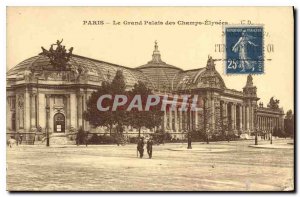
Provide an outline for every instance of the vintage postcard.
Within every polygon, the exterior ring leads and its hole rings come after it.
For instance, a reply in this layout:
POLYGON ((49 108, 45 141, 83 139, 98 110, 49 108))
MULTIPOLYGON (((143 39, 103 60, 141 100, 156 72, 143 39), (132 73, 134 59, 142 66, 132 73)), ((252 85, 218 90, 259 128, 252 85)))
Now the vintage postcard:
POLYGON ((7 7, 6 122, 7 152, 7 191, 294 191, 294 112, 294 7, 7 7))

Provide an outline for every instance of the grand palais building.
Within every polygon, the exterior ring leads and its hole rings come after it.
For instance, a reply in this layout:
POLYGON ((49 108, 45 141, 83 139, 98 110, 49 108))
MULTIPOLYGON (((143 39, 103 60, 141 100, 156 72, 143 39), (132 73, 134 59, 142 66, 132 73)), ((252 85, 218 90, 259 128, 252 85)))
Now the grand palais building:
MULTIPOLYGON (((29 58, 18 64, 7 72, 7 92, 6 96, 7 104, 7 134, 22 133, 44 132, 47 128, 51 135, 67 133, 72 129, 77 129, 81 127, 88 131, 98 131, 83 118, 83 114, 86 109, 86 102, 93 91, 96 91, 103 81, 111 81, 118 70, 122 71, 125 78, 127 88, 131 89, 136 82, 142 81, 157 94, 189 94, 196 95, 203 100, 204 106, 202 111, 181 112, 176 110, 165 112, 162 122, 161 127, 175 138, 183 138, 187 129, 199 129, 206 125, 207 132, 214 133, 220 132, 220 125, 225 125, 227 130, 237 135, 251 136, 256 130, 266 136, 274 127, 283 129, 284 110, 275 105, 265 106, 258 102, 257 88, 253 82, 251 74, 245 80, 243 90, 234 90, 227 87, 222 77, 215 68, 214 60, 209 56, 206 66, 197 69, 185 70, 163 62, 156 42, 151 60, 147 63, 135 68, 126 67, 73 54, 67 54, 64 46, 58 40, 57 44, 53 44, 49 51, 43 49, 44 53, 29 58), (56 68, 53 61, 60 58, 64 61, 67 57, 69 68, 56 68), (208 120, 203 120, 204 115, 208 120), (50 58, 56 55, 56 59, 50 58)), ((137 135, 137 130, 128 127, 125 133, 137 135)), ((102 127, 101 131, 106 132, 102 127)))

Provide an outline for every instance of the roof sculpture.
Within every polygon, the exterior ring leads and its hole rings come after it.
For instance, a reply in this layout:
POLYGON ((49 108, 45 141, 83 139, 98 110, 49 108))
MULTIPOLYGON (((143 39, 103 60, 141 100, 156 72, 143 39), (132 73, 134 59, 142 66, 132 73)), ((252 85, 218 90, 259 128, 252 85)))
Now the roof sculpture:
POLYGON ((27 80, 27 82, 34 81, 34 78, 38 77, 44 80, 64 81, 64 84, 68 83, 101 85, 102 82, 112 80, 117 71, 118 70, 122 70, 126 80, 126 84, 129 88, 139 81, 143 82, 155 91, 160 92, 165 92, 178 91, 188 89, 194 89, 212 87, 210 88, 226 89, 225 83, 219 73, 216 71, 215 66, 214 59, 209 56, 206 67, 195 69, 185 71, 175 66, 168 64, 162 60, 157 41, 154 44, 154 49, 151 60, 146 64, 135 68, 131 68, 123 66, 73 54, 73 48, 70 48, 68 53, 60 40, 55 43, 57 44, 52 44, 49 51, 42 47, 43 52, 36 56, 26 59, 11 69, 7 73, 7 79, 12 86, 16 81, 27 80))

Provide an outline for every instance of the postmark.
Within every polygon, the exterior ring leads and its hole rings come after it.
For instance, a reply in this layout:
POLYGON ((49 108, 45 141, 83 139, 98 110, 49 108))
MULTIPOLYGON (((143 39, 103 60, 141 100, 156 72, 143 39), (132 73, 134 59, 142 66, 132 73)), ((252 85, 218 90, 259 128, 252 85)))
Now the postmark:
POLYGON ((226 74, 264 74, 264 31, 263 26, 235 26, 233 27, 225 27, 225 39, 226 51, 225 49, 226 68, 225 70, 226 74))

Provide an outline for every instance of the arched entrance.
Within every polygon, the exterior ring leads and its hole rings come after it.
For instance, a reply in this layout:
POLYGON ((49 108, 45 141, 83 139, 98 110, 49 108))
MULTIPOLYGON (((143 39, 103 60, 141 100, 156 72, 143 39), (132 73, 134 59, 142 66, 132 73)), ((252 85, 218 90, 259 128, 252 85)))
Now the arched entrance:
POLYGON ((59 133, 65 132, 65 117, 62 113, 58 113, 54 115, 54 132, 59 133))

